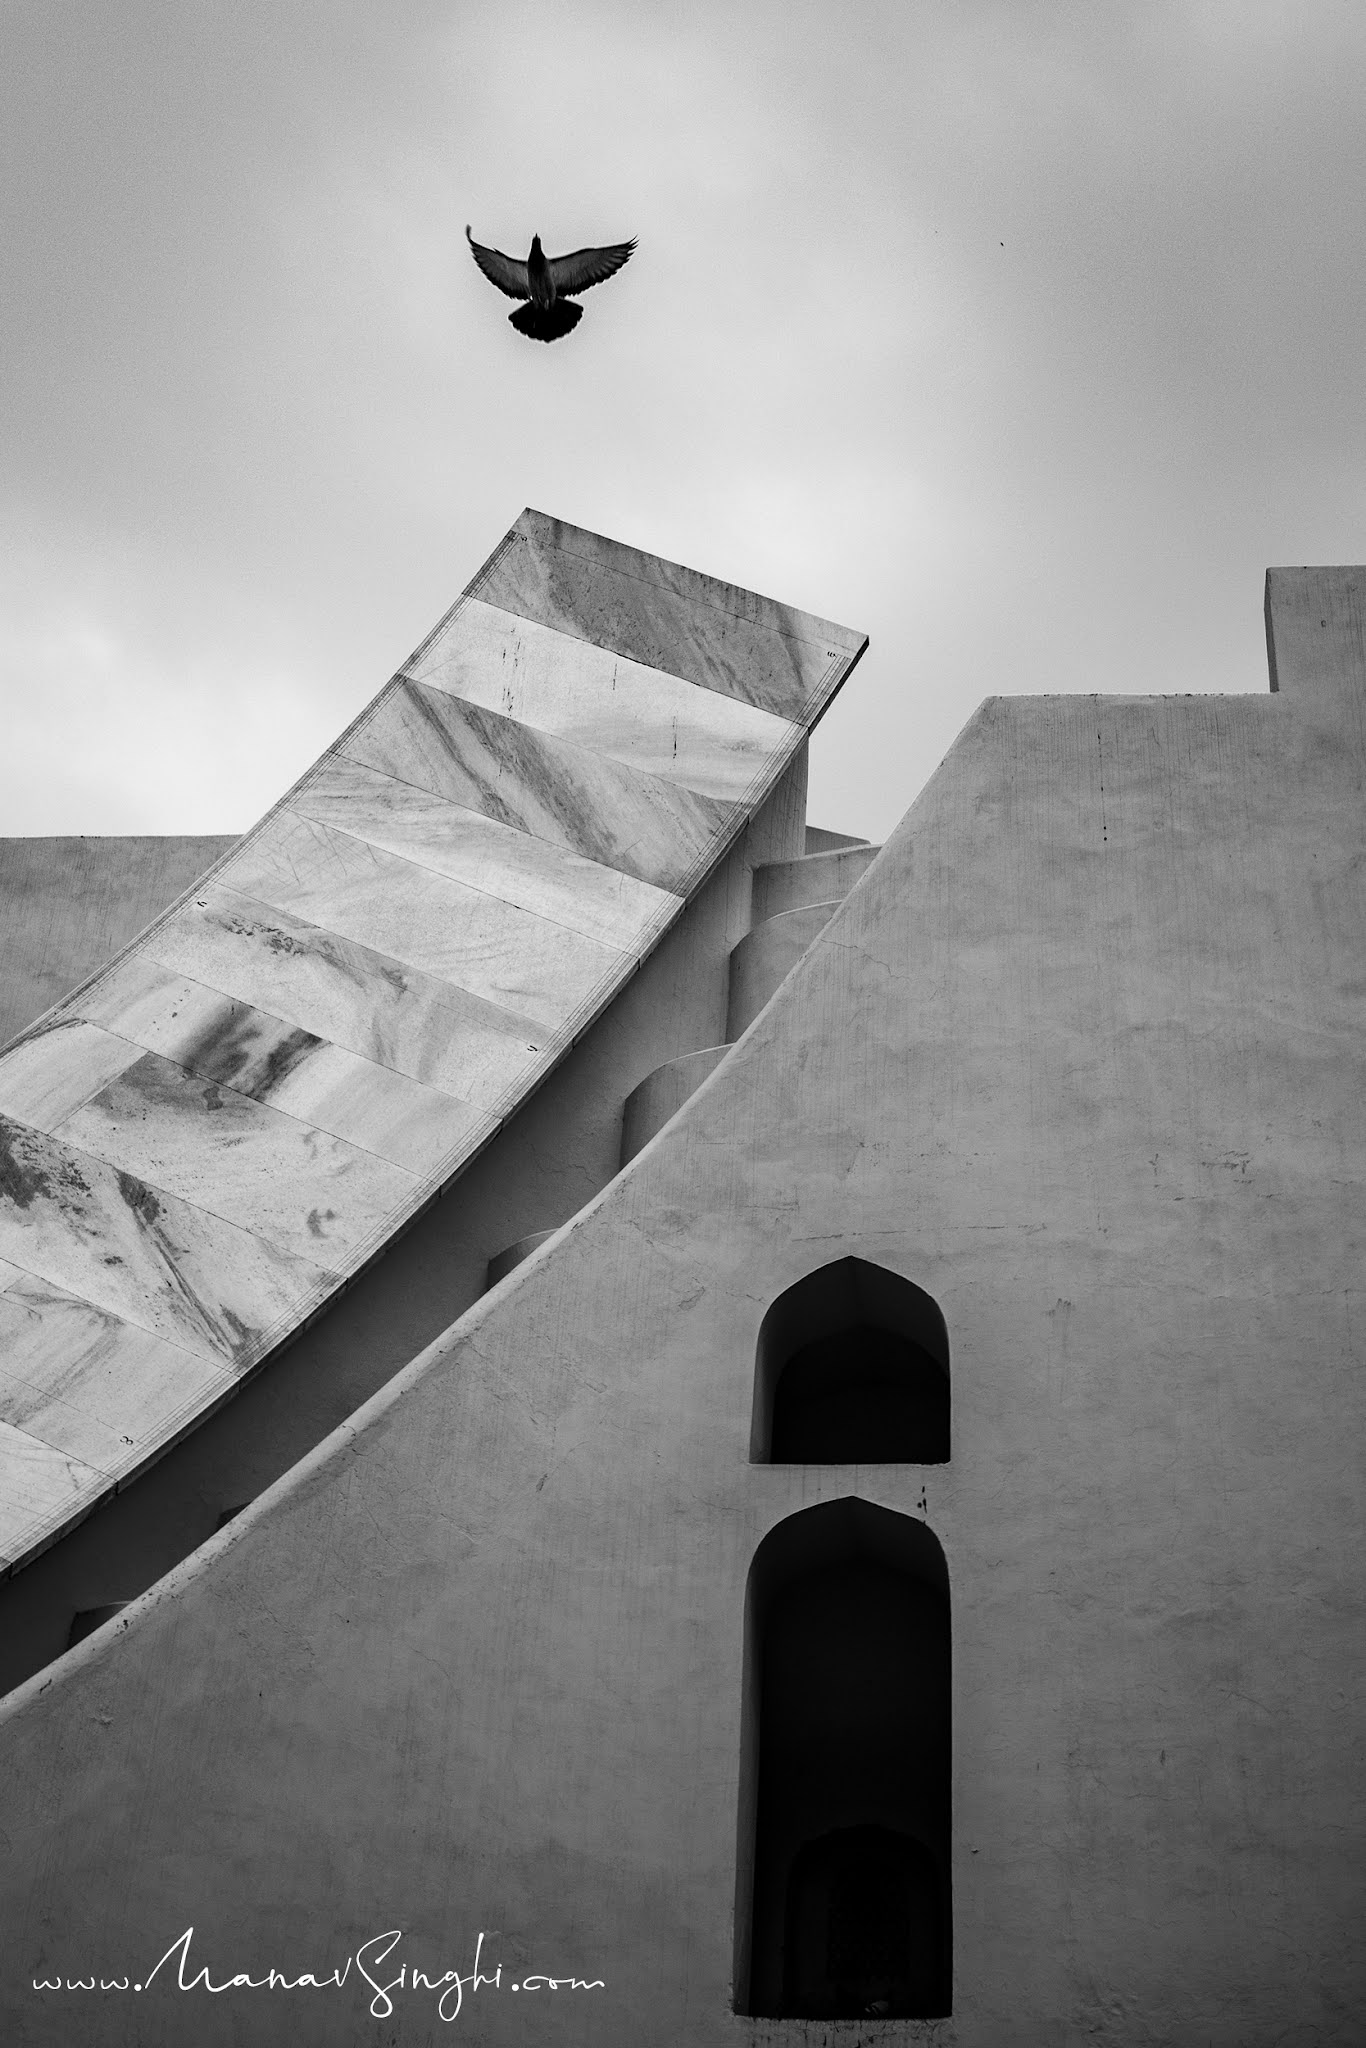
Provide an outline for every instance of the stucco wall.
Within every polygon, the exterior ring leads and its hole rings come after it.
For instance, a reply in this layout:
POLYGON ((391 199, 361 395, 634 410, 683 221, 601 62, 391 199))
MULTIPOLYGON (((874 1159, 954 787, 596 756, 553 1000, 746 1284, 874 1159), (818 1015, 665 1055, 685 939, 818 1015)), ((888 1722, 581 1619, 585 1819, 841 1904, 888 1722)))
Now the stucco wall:
POLYGON ((953 1605, 955 1998, 951 2021, 832 2029, 829 2038, 1018 2043, 1324 2044, 1355 2039, 1363 1990, 1359 1767, 1361 1275, 1362 746, 1360 718, 1303 716, 1283 661, 1276 697, 988 701, 896 835, 733 1056, 599 1199, 240 1521, 5 1714, 6 2003, 28 2043, 437 2041, 657 2044, 824 2041, 822 2027, 736 2019, 730 2008, 745 1579, 762 1536, 803 1505, 853 1494, 927 1521, 946 1552, 953 1605), (953 1348, 953 1460, 929 1469, 751 1466, 748 1460, 755 1336, 774 1296, 817 1265, 852 1253, 907 1275, 940 1302, 953 1348), (331 1971, 369 1935, 404 1930, 388 1965, 470 1971, 478 1931, 505 1972, 446 2028, 430 1991, 395 1990, 391 2017, 372 2022, 355 1991, 185 1991, 82 1993, 29 1991, 33 1974, 140 1975, 193 1922, 192 1972, 331 1971), (599 1992, 511 1992, 528 1969, 606 1980, 599 1992))

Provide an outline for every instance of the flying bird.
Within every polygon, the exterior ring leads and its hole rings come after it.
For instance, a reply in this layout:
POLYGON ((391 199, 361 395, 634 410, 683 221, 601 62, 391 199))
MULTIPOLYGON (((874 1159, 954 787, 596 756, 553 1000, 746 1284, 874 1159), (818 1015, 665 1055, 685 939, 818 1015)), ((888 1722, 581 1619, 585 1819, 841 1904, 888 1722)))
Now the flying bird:
POLYGON ((533 236, 528 258, 522 261, 475 242, 467 223, 466 232, 474 260, 487 279, 508 296, 526 302, 508 316, 511 324, 522 334, 548 343, 570 332, 580 320, 583 308, 571 297, 613 276, 629 259, 636 246, 635 238, 619 244, 580 249, 564 256, 546 258, 538 234, 533 236))

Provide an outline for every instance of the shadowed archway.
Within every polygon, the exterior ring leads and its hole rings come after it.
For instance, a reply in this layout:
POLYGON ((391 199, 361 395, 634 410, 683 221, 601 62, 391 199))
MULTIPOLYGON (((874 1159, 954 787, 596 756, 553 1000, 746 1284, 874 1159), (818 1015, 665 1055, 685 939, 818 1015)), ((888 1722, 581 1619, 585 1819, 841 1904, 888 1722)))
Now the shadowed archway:
POLYGON ((751 1457, 757 1463, 942 1463, 950 1456, 949 1344, 944 1318, 933 1298, 906 1278, 852 1256, 817 1269, 780 1295, 764 1318, 758 1341, 751 1457))
POLYGON ((951 1993, 949 1591, 943 1550, 923 1523, 854 1498, 808 1509, 778 1525, 761 1544, 751 1567, 746 1623, 746 1661, 737 1910, 737 2010, 755 2015, 822 2018, 939 2016, 950 2011, 951 1993))

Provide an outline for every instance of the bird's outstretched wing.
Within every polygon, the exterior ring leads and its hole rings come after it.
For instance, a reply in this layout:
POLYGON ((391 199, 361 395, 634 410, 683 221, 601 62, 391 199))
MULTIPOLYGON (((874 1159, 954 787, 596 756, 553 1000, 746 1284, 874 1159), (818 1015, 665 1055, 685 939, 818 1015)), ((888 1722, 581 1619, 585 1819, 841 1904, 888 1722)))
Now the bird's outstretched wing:
POLYGON ((466 233, 474 260, 487 279, 508 296, 518 299, 529 299, 530 291, 527 265, 525 261, 511 258, 501 252, 475 242, 467 223, 466 233))
POLYGON ((549 268, 557 293, 562 295, 579 293, 611 277, 628 261, 637 244, 634 238, 620 244, 581 249, 566 255, 549 259, 549 268))

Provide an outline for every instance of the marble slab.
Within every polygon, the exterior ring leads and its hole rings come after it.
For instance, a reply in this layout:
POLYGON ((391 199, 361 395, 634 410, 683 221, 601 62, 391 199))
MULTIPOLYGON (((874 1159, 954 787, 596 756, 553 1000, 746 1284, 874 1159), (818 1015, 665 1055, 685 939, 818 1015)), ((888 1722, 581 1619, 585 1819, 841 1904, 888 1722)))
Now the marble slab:
POLYGON ((303 1318, 335 1285, 335 1276, 239 1227, 47 1135, 0 1116, 0 1257, 201 1357, 247 1365, 281 1332, 303 1318))
POLYGON ((130 1064, 145 1052, 156 1052, 188 1070, 264 1100, 325 1042, 317 1036, 159 964, 147 951, 134 951, 115 964, 73 1000, 80 1016, 129 1042, 130 1064))
POLYGON ((233 1369, 173 1346, 95 1305, 31 1275, 22 1275, 0 1294, 0 1420, 109 1475, 124 1471, 162 1445, 168 1434, 236 1380, 233 1369))
POLYGON ((85 1513, 104 1495, 113 1490, 110 1478, 77 1459, 9 1424, 0 1421, 0 1555, 0 1565, 11 1564, 39 1549, 54 1533, 85 1513))
POLYGON ((553 1030, 580 1013, 593 996, 621 973, 621 952, 564 927, 286 809, 276 813, 219 872, 220 882, 368 947, 384 946, 421 971, 553 1030))
POLYGON ((699 793, 738 803, 750 803, 773 778, 773 763, 787 759, 803 737, 802 729, 775 715, 537 623, 471 599, 461 605, 443 633, 405 673, 457 697, 699 793))
POLYGON ((144 955, 246 1001, 380 1065, 487 1109, 501 1103, 538 1061, 553 1035, 537 1024, 457 990, 383 950, 364 946, 214 883, 145 941, 144 955))
POLYGON ((191 1073, 227 1086, 422 1175, 484 1136, 488 1119, 472 1104, 454 1098, 162 966, 145 954, 131 955, 80 1000, 134 1042, 129 1051, 134 1060, 139 1048, 163 1054, 191 1073))
POLYGON ((867 643, 864 637, 834 623, 529 510, 472 585, 471 594, 489 604, 614 651, 797 722, 812 724, 867 643))
POLYGON ((282 1111, 340 1135, 405 1169, 425 1182, 443 1182, 454 1164, 469 1161, 498 1127, 498 1117, 470 1102, 454 1098, 373 1063, 361 1061, 341 1047, 327 1045, 293 1071, 269 1098, 282 1111))
POLYGON ((620 951, 641 951, 681 907, 681 898, 621 872, 340 756, 325 759, 288 806, 294 814, 352 835, 620 951))
POLYGON ((745 815, 740 806, 643 773, 610 758, 422 684, 404 678, 384 694, 341 743, 339 756, 349 758, 675 895, 685 897, 745 815))
POLYGON ((407 1170, 218 1082, 195 1075, 149 1052, 65 1120, 55 1134, 64 1141, 145 1182, 249 1230, 258 1237, 339 1273, 346 1256, 368 1238, 376 1217, 402 1207, 412 1197, 417 1181, 407 1170))
POLYGON ((66 1116, 139 1057, 138 1048, 77 1016, 61 1015, 13 1044, 0 1058, 0 1111, 41 1130, 53 1130, 66 1116))

